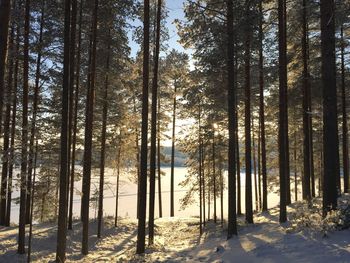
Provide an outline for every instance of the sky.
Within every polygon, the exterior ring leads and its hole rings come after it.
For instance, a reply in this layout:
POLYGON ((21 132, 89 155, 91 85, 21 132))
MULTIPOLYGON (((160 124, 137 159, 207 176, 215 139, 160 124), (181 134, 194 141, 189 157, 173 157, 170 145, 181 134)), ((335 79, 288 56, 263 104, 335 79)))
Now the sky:
MULTIPOLYGON (((185 0, 166 0, 166 8, 168 12, 168 17, 166 21, 166 26, 168 29, 169 39, 167 43, 168 45, 168 50, 175 49, 180 52, 184 52, 188 54, 191 59, 191 50, 189 49, 185 50, 178 41, 180 39, 177 33, 176 25, 173 23, 175 19, 184 20, 184 14, 183 7, 185 0)), ((128 34, 129 41, 129 45, 131 49, 131 56, 135 57, 140 48, 139 44, 135 43, 132 39, 132 30, 128 34)), ((176 133, 178 133, 183 126, 192 125, 192 121, 188 120, 182 120, 178 119, 176 126, 176 133)), ((131 25, 138 26, 142 25, 142 21, 136 20, 134 21, 130 21, 131 25)), ((171 139, 169 139, 162 142, 162 146, 171 146, 171 139)), ((169 138, 171 137, 171 123, 169 123, 169 128, 168 132, 169 138)), ((190 58, 190 69, 193 65, 190 58)))
MULTIPOLYGON (((190 51, 183 48, 179 42, 178 44, 179 38, 179 37, 177 33, 176 27, 173 23, 175 19, 182 20, 184 20, 184 13, 183 8, 184 2, 187 0, 165 0, 166 2, 166 8, 168 12, 168 17, 166 21, 166 27, 168 28, 169 32, 169 38, 168 42, 169 50, 174 49, 175 49, 181 52, 185 52, 190 55, 190 51)), ((135 57, 137 52, 140 48, 140 46, 132 40, 132 32, 130 31, 128 35, 129 39, 129 45, 131 49, 131 57, 135 57)), ((130 23, 134 26, 139 26, 141 25, 141 21, 139 21, 135 20, 130 23)))

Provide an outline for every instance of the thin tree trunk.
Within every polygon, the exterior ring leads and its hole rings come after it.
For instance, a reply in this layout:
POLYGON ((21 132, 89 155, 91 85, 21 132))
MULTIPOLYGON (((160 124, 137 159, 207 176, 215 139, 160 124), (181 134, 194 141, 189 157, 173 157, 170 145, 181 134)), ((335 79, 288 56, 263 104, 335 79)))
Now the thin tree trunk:
POLYGON ((262 204, 261 187, 261 124, 259 120, 258 137, 258 148, 257 152, 258 158, 258 170, 257 168, 258 174, 258 204, 260 211, 262 208, 262 204))
POLYGON ((286 134, 287 130, 286 128, 287 124, 287 65, 286 32, 286 26, 285 22, 286 20, 285 13, 286 5, 285 0, 278 0, 278 27, 279 49, 279 162, 280 184, 280 211, 279 222, 287 222, 286 204, 287 206, 287 197, 286 192, 288 167, 287 160, 287 139, 288 135, 286 134))
POLYGON ((261 127, 261 160, 262 182, 262 211, 268 211, 267 192, 267 177, 266 158, 265 123, 265 115, 264 92, 264 66, 263 47, 263 28, 264 18, 262 4, 262 0, 259 3, 259 11, 260 15, 259 28, 259 119, 261 127))
POLYGON ((161 139, 160 120, 160 96, 158 96, 158 103, 157 122, 157 134, 158 132, 157 139, 157 163, 158 181, 158 193, 159 211, 159 217, 162 218, 162 199, 161 180, 161 139))
POLYGON ((205 173, 204 158, 205 160, 204 152, 203 139, 201 135, 201 143, 200 147, 201 153, 201 159, 202 177, 202 181, 203 201, 202 199, 203 205, 203 226, 207 225, 206 224, 206 206, 205 183, 205 173))
POLYGON ((306 0, 303 0, 303 32, 302 43, 303 65, 303 137, 304 141, 303 144, 304 148, 303 161, 304 168, 303 187, 303 199, 311 202, 311 187, 310 185, 311 175, 310 136, 310 128, 309 115, 311 114, 309 102, 310 90, 309 83, 308 60, 307 51, 308 53, 308 46, 307 37, 308 33, 307 28, 307 5, 306 0))
POLYGON ((34 157, 33 170, 34 168, 33 175, 33 179, 32 184, 30 189, 31 193, 31 200, 30 205, 31 203, 30 212, 30 216, 29 225, 30 223, 29 231, 28 244, 28 248, 27 263, 30 263, 31 261, 31 254, 32 240, 33 222, 33 217, 34 199, 35 190, 36 176, 37 157, 38 151, 38 141, 36 141, 36 143, 34 157))
MULTIPOLYGON (((9 181, 8 174, 9 153, 10 133, 11 106, 11 94, 13 89, 12 85, 13 79, 13 70, 14 64, 13 55, 12 53, 9 59, 9 69, 8 76, 7 89, 5 95, 5 112, 4 127, 3 150, 2 170, 1 181, 0 204, 0 225, 6 225, 6 220, 7 214, 6 205, 9 200, 7 200, 8 194, 7 195, 9 181)), ((9 50, 13 52, 13 47, 14 29, 12 26, 11 30, 9 44, 9 50)))
POLYGON ((203 220, 202 209, 203 211, 202 204, 202 162, 202 158, 201 139, 202 141, 201 134, 201 102, 199 102, 198 113, 198 152, 199 156, 198 160, 199 170, 198 172, 199 176, 199 196, 200 216, 200 225, 199 227, 200 231, 200 235, 204 234, 203 233, 203 220))
POLYGON ((213 130, 213 134, 212 149, 212 156, 213 174, 213 192, 214 210, 214 223, 217 223, 216 203, 217 196, 216 185, 216 161, 215 144, 215 130, 213 130))
POLYGON ((72 229, 73 213, 73 203, 74 193, 75 173, 76 145, 77 133, 78 111, 79 96, 80 80, 80 72, 81 50, 81 45, 82 37, 81 39, 82 23, 82 16, 83 0, 81 0, 79 10, 79 24, 78 37, 77 58, 76 69, 75 80, 76 84, 75 89, 74 112, 74 119, 72 143, 71 161, 70 180, 70 191, 68 223, 68 229, 70 230, 72 229))
POLYGON ((8 31, 10 16, 11 5, 11 1, 9 0, 2 0, 0 3, 0 22, 1 20, 0 27, 0 136, 1 138, 2 130, 2 120, 3 102, 5 86, 4 85, 5 69, 7 57, 8 37, 8 31))
POLYGON ((230 239, 233 235, 237 235, 236 198, 236 163, 235 148, 237 143, 235 134, 236 128, 236 120, 235 116, 236 108, 236 94, 234 72, 234 31, 233 24, 234 20, 233 15, 233 0, 226 0, 227 10, 227 63, 227 88, 228 110, 228 133, 229 137, 228 154, 228 229, 227 238, 230 239))
POLYGON ((89 74, 90 76, 90 81, 88 84, 87 102, 86 115, 85 130, 84 153, 83 180, 83 209, 82 213, 83 217, 82 246, 82 254, 86 255, 88 254, 89 222, 89 208, 90 198, 91 176, 92 143, 93 117, 94 106, 95 88, 96 64, 96 56, 97 34, 97 30, 98 10, 99 0, 94 0, 93 14, 92 19, 92 24, 91 39, 92 43, 91 56, 91 62, 89 74))
POLYGON ((162 1, 158 0, 157 3, 156 33, 154 55, 154 68, 153 73, 154 73, 152 85, 152 93, 151 132, 151 138, 150 161, 150 188, 149 219, 148 223, 149 233, 149 245, 153 245, 154 241, 154 221, 155 199, 156 161, 156 151, 157 129, 157 106, 158 84, 158 75, 159 59, 160 39, 161 15, 162 1))
POLYGON ((345 61, 344 57, 345 49, 344 35, 343 28, 343 24, 341 27, 341 77, 342 99, 342 146, 343 162, 344 184, 344 192, 347 193, 349 192, 349 154, 348 131, 347 120, 346 107, 347 109, 346 101, 347 95, 346 97, 345 76, 345 61))
POLYGON ((221 214, 220 212, 221 218, 221 227, 223 228, 224 221, 224 217, 223 212, 224 214, 223 206, 224 208, 223 200, 224 184, 223 174, 222 171, 222 167, 220 167, 220 172, 219 170, 220 174, 220 206, 221 214))
POLYGON ((145 249, 145 236, 146 214, 147 181, 147 156, 148 151, 147 147, 148 123, 148 102, 149 70, 149 40, 150 20, 149 13, 150 9, 150 5, 149 0, 144 0, 144 25, 143 32, 144 36, 143 41, 143 83, 142 106, 142 114, 141 147, 140 174, 139 177, 139 190, 138 188, 139 196, 138 210, 139 212, 138 221, 138 225, 137 246, 136 253, 140 254, 144 253, 145 249))
MULTIPOLYGON (((98 214, 98 226, 97 237, 100 238, 102 229, 103 211, 104 188, 105 159, 106 139, 107 114, 108 112, 108 93, 109 79, 110 57, 110 43, 108 43, 106 63, 105 74, 105 85, 103 101, 102 125, 101 145, 100 166, 100 176, 99 191, 98 214)), ((110 28, 109 30, 108 37, 109 37, 108 41, 110 42, 110 28)))
POLYGON ((69 97, 70 81, 69 77, 70 53, 70 14, 71 0, 65 0, 64 5, 65 14, 64 23, 64 52, 63 69, 62 110, 61 114, 62 118, 61 125, 61 143, 60 162, 59 201, 59 209, 58 224, 57 239, 56 262, 65 262, 66 258, 66 243, 67 221, 67 196, 68 174, 68 167, 69 169, 68 160, 68 125, 66 121, 64 121, 68 119, 69 97))
MULTIPOLYGON (((42 1, 41 6, 41 10, 40 27, 39 34, 38 49, 36 65, 35 81, 34 94, 33 102, 32 117, 31 129, 30 134, 29 151, 28 168, 28 186, 30 186, 31 182, 33 166, 34 152, 34 144, 36 132, 36 123, 39 99, 40 84, 39 83, 41 76, 41 62, 42 52, 43 34, 44 24, 45 12, 44 8, 46 2, 42 1)), ((28 224, 30 223, 31 205, 31 191, 27 191, 26 204, 26 223, 28 224)))
POLYGON ((23 66, 23 95, 22 108, 23 106, 22 115, 22 139, 21 162, 21 173, 20 184, 21 188, 20 193, 20 209, 19 222, 18 245, 18 254, 25 254, 25 237, 26 209, 26 203, 27 185, 26 183, 28 151, 28 107, 29 73, 29 42, 30 4, 30 0, 26 0, 25 5, 25 15, 24 36, 24 40, 23 51, 24 55, 23 66))
MULTIPOLYGON (((248 223, 253 223, 252 190, 252 186, 251 169, 252 171, 251 162, 251 95, 250 72, 250 48, 251 44, 250 33, 250 26, 248 25, 249 21, 246 21, 245 36, 245 52, 244 56, 245 72, 245 168, 246 172, 245 199, 245 218, 248 223)), ((249 1, 246 1, 245 5, 246 11, 245 9, 246 16, 249 20, 250 14, 250 8, 249 1)))
POLYGON ((117 157, 117 175, 116 192, 116 201, 115 216, 115 220, 114 224, 116 228, 118 224, 118 220, 119 196, 119 191, 120 173, 120 165, 121 147, 121 139, 120 137, 119 143, 119 147, 117 157))
POLYGON ((339 176, 339 150, 337 119, 337 97, 335 55, 335 20, 334 13, 335 9, 334 2, 332 1, 321 0, 321 51, 322 65, 321 70, 322 74, 323 98, 323 132, 324 162, 323 201, 323 205, 324 217, 328 211, 337 207, 337 179, 339 176))
POLYGON ((17 26, 16 33, 16 47, 15 52, 16 56, 14 72, 14 78, 12 106, 11 132, 10 149, 9 163, 8 180, 7 198, 6 219, 6 226, 10 226, 11 211, 12 193, 12 184, 14 164, 14 157, 15 149, 14 151, 15 143, 16 122, 17 110, 17 92, 18 80, 19 56, 20 34, 19 26, 17 26))
POLYGON ((173 217, 174 215, 174 168, 175 148, 175 142, 176 116, 176 105, 177 101, 176 100, 177 86, 175 82, 174 89, 173 107, 172 128, 172 141, 171 160, 171 180, 170 199, 170 216, 173 217))
POLYGON ((294 183, 295 197, 295 201, 298 201, 298 188, 297 171, 297 136, 295 131, 294 134, 294 183))
POLYGON ((69 200, 71 175, 70 171, 71 159, 72 155, 71 151, 72 145, 72 141, 73 119, 74 97, 74 89, 75 67, 75 60, 76 38, 76 31, 77 9, 77 0, 71 0, 71 19, 70 24, 71 22, 70 35, 70 64, 69 73, 70 77, 69 100, 68 123, 68 171, 67 194, 67 207, 69 207, 69 200))
POLYGON ((252 134, 253 155, 253 161, 254 179, 254 183, 255 201, 255 205, 256 213, 259 209, 258 200, 258 193, 257 176, 257 166, 256 149, 255 139, 254 122, 254 116, 252 119, 252 134))

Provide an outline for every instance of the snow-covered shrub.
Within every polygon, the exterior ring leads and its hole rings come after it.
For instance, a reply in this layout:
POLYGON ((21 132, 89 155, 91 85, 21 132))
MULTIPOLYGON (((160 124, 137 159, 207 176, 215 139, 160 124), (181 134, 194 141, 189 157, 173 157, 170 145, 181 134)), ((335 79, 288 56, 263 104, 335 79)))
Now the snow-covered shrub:
POLYGON ((313 200, 311 206, 304 202, 300 202, 296 204, 293 211, 289 212, 291 227, 286 231, 290 232, 309 231, 317 233, 320 233, 324 236, 333 231, 346 229, 350 227, 350 204, 348 200, 339 199, 338 209, 334 211, 329 212, 326 217, 322 217, 322 205, 319 198, 318 200, 313 200))

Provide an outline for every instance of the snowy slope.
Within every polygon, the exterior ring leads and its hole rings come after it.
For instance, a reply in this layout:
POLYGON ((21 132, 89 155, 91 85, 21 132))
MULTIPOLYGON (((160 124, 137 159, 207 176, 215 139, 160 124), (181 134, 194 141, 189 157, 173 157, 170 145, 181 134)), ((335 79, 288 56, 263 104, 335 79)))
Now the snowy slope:
MULTIPOLYGON (((137 228, 137 221, 133 219, 121 219, 118 228, 114 228, 112 218, 106 218, 103 237, 100 241, 96 237, 96 222, 91 222, 90 233, 90 254, 83 258, 80 253, 81 231, 81 222, 75 222, 73 231, 69 231, 67 256, 68 262, 233 262, 274 263, 301 262, 309 263, 350 262, 350 230, 336 231, 330 231, 325 238, 322 233, 306 228, 302 229, 293 227, 294 218, 290 223, 282 225, 278 223, 278 209, 272 209, 267 213, 261 213, 255 216, 255 225, 245 225, 243 216, 239 218, 239 235, 228 241, 226 239, 226 229, 221 227, 220 223, 215 225, 212 221, 206 224, 206 232, 199 238, 198 218, 164 218, 156 220, 156 234, 155 245, 147 248, 146 254, 141 256, 135 256, 137 228)), ((55 258, 56 235, 56 227, 52 224, 34 226, 33 255, 34 262, 50 262, 55 258)), ((25 262, 25 257, 16 254, 16 242, 17 228, 6 229, 2 228, 0 232, 0 262, 25 262)), ((297 214, 295 210, 300 209, 297 205, 289 209, 290 215, 297 214)))

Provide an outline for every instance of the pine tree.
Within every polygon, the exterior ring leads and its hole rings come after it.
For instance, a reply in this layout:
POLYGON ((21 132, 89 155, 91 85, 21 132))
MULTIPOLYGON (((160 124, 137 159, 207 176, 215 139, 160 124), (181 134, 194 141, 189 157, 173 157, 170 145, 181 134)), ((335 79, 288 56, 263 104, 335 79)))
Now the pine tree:
POLYGON ((7 51, 8 43, 7 45, 8 37, 8 31, 10 16, 11 5, 11 1, 9 0, 4 0, 0 2, 0 19, 1 23, 0 28, 0 137, 2 133, 2 119, 3 103, 5 86, 4 85, 5 68, 7 57, 7 51))
POLYGON ((236 92, 234 88, 235 79, 234 78, 234 39, 233 16, 233 0, 226 0, 227 14, 227 87, 228 109, 228 122, 229 138, 228 161, 228 185, 229 189, 228 198, 229 199, 228 204, 229 215, 228 218, 228 239, 237 234, 236 202, 236 163, 235 149, 236 141, 235 137, 236 125, 235 115, 236 109, 236 92))
POLYGON ((334 1, 321 0, 321 50, 322 67, 321 68, 322 73, 323 101, 323 154, 324 165, 323 182, 323 209, 325 216, 330 209, 336 209, 337 205, 337 178, 339 175, 339 156, 337 118, 337 100, 336 77, 335 52, 335 21, 334 12, 335 10, 334 1))
POLYGON ((145 235, 146 213, 147 180, 147 151, 148 115, 148 103, 149 69, 149 34, 150 24, 149 11, 150 9, 149 4, 149 0, 144 0, 144 14, 143 43, 143 80, 142 103, 142 117, 141 140, 141 150, 139 184, 138 197, 139 195, 138 210, 138 225, 137 246, 136 253, 140 254, 144 253, 145 249, 145 235))
POLYGON ((23 81, 22 118, 22 129, 21 162, 20 195, 20 209, 19 222, 18 245, 18 254, 25 254, 25 234, 26 212, 26 206, 27 184, 27 163, 28 155, 27 157, 28 149, 28 104, 29 82, 29 39, 30 17, 30 0, 25 0, 25 14, 24 35, 23 54, 24 52, 23 67, 23 81))
POLYGON ((349 151, 348 134, 347 115, 346 110, 347 106, 346 101, 347 96, 346 96, 345 73, 345 60, 344 56, 345 52, 344 29, 343 23, 341 26, 341 76, 342 108, 342 150, 343 160, 344 182, 344 193, 348 193, 350 189, 349 180, 349 151))
POLYGON ((154 242, 154 217, 155 195, 155 190, 156 156, 157 118, 157 106, 158 84, 158 78, 159 56, 160 37, 161 15, 162 1, 158 0, 157 5, 156 34, 154 54, 154 63, 152 87, 152 101, 151 132, 151 138, 150 161, 150 192, 149 215, 149 243, 151 246, 154 242))
POLYGON ((267 179, 266 156, 265 123, 265 115, 264 92, 264 67, 263 62, 264 64, 263 47, 263 24, 264 20, 263 9, 262 4, 263 0, 259 0, 259 18, 260 16, 259 23, 259 120, 261 132, 261 161, 262 183, 262 191, 263 189, 262 198, 262 210, 266 212, 268 208, 267 195, 267 179))
POLYGON ((58 223, 57 238, 56 261, 59 262, 65 262, 66 258, 66 243, 67 221, 67 208, 68 174, 69 169, 68 158, 68 134, 69 130, 68 123, 65 121, 68 119, 70 79, 70 40, 70 14, 71 0, 64 0, 64 49, 63 72, 62 95, 61 127, 60 150, 60 166, 59 189, 59 208, 58 223))
POLYGON ((91 31, 90 42, 91 47, 90 51, 90 55, 91 59, 89 64, 88 81, 86 113, 85 127, 84 150, 83 182, 83 186, 82 190, 83 194, 82 199, 82 221, 83 225, 82 240, 82 254, 87 255, 88 253, 89 224, 90 191, 91 183, 91 170, 92 148, 93 117, 94 106, 95 88, 96 64, 97 27, 98 15, 98 7, 99 3, 98 0, 94 0, 91 31))
MULTIPOLYGON (((105 164, 106 137, 107 116, 108 110, 108 96, 109 78, 110 56, 110 42, 107 48, 107 54, 105 72, 106 76, 105 77, 104 91, 103 100, 102 126, 101 137, 101 144, 100 167, 100 171, 99 194, 98 217, 98 228, 97 237, 100 238, 101 236, 102 225, 103 211, 103 200, 104 196, 103 192, 104 188, 105 164)), ((110 29, 108 35, 110 38, 110 29)))
POLYGON ((280 216, 279 221, 284 223, 287 219, 286 209, 287 201, 286 186, 288 169, 287 166, 287 140, 288 134, 286 134, 287 118, 287 78, 286 37, 286 4, 285 0, 278 0, 278 28, 279 50, 279 162, 280 184, 280 216))
POLYGON ((245 30, 245 44, 244 62, 245 68, 245 95, 244 99, 245 103, 245 172, 246 176, 245 195, 246 196, 245 201, 245 218, 248 223, 253 223, 252 193, 251 168, 251 113, 251 94, 250 71, 250 59, 251 35, 250 17, 251 14, 250 9, 250 4, 248 0, 245 3, 245 16, 248 21, 246 21, 245 30))

